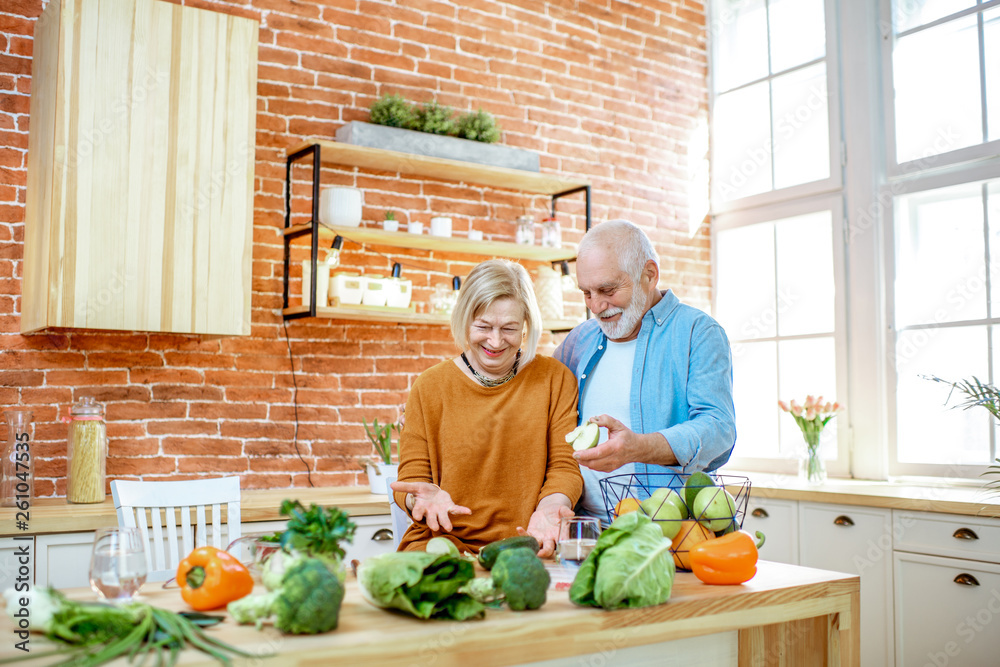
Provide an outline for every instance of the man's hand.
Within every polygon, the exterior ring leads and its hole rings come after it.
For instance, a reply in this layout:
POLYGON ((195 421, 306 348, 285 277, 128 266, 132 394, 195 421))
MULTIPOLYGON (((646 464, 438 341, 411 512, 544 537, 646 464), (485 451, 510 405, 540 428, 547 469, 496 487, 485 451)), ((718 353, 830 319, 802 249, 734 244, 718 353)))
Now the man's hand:
POLYGON ((448 493, 436 485, 422 482, 397 482, 391 484, 391 490, 411 494, 414 498, 411 514, 414 521, 426 520, 427 526, 433 531, 450 532, 453 528, 449 515, 471 515, 471 509, 454 504, 448 493))
POLYGON ((608 440, 596 447, 573 453, 574 457, 582 465, 599 472, 611 472, 627 464, 636 462, 660 465, 676 465, 677 461, 668 443, 660 433, 636 434, 619 421, 605 414, 589 419, 600 427, 608 428, 609 435, 608 440))
POLYGON ((527 530, 522 527, 517 527, 518 535, 531 535, 538 541, 541 547, 537 555, 541 558, 548 558, 554 555, 559 535, 560 520, 565 517, 573 517, 574 513, 570 505, 568 497, 561 493, 557 493, 542 499, 530 518, 527 530))

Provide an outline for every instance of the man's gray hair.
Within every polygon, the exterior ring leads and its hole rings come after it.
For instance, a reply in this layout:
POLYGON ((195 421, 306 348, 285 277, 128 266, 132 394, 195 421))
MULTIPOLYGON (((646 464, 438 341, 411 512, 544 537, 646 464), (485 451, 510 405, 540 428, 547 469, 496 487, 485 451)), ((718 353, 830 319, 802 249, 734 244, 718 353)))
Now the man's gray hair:
POLYGON ((619 269, 628 274, 634 281, 638 282, 646 263, 651 260, 659 268, 658 257, 649 238, 641 228, 627 220, 616 219, 601 223, 591 228, 582 239, 578 249, 578 255, 583 254, 592 247, 600 247, 611 248, 616 257, 619 269))

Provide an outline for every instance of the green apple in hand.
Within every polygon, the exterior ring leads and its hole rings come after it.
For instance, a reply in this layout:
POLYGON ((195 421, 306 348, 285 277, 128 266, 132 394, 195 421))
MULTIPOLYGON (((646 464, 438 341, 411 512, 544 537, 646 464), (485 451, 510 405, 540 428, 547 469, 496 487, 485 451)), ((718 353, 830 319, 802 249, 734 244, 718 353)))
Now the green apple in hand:
POLYGON ((683 500, 677 492, 669 488, 659 488, 648 498, 641 503, 642 510, 656 522, 665 537, 672 540, 681 529, 681 520, 687 517, 687 509, 683 500))
POLYGON ((697 494, 692 509, 692 515, 704 527, 714 532, 722 531, 726 529, 733 523, 736 512, 736 503, 730 493, 721 487, 706 487, 697 494))
POLYGON ((596 423, 588 422, 579 426, 565 436, 566 442, 570 443, 575 451, 585 450, 593 447, 597 445, 599 438, 599 428, 596 423))

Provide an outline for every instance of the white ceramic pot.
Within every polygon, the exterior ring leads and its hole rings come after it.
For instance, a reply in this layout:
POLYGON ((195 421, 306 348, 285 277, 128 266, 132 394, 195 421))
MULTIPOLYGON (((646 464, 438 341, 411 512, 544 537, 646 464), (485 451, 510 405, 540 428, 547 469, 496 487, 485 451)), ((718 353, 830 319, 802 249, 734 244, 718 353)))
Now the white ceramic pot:
POLYGON ((408 279, 392 278, 387 278, 385 282, 386 292, 386 305, 390 307, 401 308, 407 308, 411 302, 412 292, 412 281, 408 279))
POLYGON ((362 218, 363 194, 360 189, 348 187, 330 187, 322 190, 320 202, 320 220, 324 225, 337 226, 356 227, 360 225, 362 218))
POLYGON ((432 217, 430 221, 430 235, 438 237, 450 237, 452 234, 452 219, 449 217, 432 217))
POLYGON ((365 288, 362 300, 362 305, 381 307, 386 305, 387 298, 386 279, 379 275, 372 274, 365 277, 365 288))
POLYGON ((362 303, 366 283, 365 279, 356 273, 346 272, 340 272, 331 277, 329 284, 329 295, 331 298, 336 297, 339 301, 341 305, 358 305, 362 303))
POLYGON ((385 464, 380 462, 374 465, 370 464, 367 465, 367 472, 370 490, 374 494, 387 494, 389 491, 386 486, 385 481, 387 477, 397 477, 398 473, 398 464, 385 464))
POLYGON ((399 222, 396 220, 383 220, 383 227, 384 231, 391 232, 397 232, 399 227, 399 222))
POLYGON ((423 228, 423 224, 420 222, 410 222, 408 225, 408 232, 414 234, 422 234, 423 228))

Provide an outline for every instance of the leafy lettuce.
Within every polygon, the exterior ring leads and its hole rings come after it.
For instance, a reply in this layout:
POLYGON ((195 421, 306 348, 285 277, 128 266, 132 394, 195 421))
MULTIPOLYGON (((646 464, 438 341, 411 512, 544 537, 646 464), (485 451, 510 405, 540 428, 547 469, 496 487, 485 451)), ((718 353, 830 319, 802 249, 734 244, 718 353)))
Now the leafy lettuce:
POLYGON ((468 560, 448 555, 422 552, 395 552, 372 557, 358 567, 358 578, 363 597, 375 607, 398 609, 422 619, 434 618, 464 620, 484 616, 484 606, 467 594, 458 590, 475 577, 474 565, 468 560))
POLYGON ((675 571, 670 540, 665 539, 660 528, 641 512, 630 512, 619 517, 601 534, 594 549, 582 563, 569 591, 571 602, 581 606, 597 606, 607 609, 646 607, 664 603, 670 598, 675 571))

